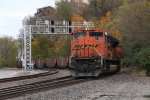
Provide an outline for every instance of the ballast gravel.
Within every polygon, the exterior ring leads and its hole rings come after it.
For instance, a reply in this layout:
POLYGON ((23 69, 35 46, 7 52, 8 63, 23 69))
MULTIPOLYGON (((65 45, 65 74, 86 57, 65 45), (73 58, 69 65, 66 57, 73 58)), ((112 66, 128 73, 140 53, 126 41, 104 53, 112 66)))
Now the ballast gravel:
MULTIPOLYGON (((148 77, 136 77, 123 73, 119 73, 121 74, 116 74, 109 76, 103 77, 99 79, 86 82, 78 84, 65 87, 57 88, 59 89, 54 89, 46 91, 30 94, 26 94, 26 95, 14 98, 8 99, 11 100, 150 100, 150 78, 148 77)), ((65 75, 65 72, 64 73, 65 75)))
POLYGON ((36 82, 48 80, 57 78, 62 77, 64 77, 71 74, 70 73, 68 70, 62 69, 64 70, 59 70, 58 69, 59 73, 46 76, 39 77, 26 79, 22 80, 19 80, 11 82, 6 82, 0 83, 0 89, 3 88, 5 88, 15 86, 28 84, 36 82))

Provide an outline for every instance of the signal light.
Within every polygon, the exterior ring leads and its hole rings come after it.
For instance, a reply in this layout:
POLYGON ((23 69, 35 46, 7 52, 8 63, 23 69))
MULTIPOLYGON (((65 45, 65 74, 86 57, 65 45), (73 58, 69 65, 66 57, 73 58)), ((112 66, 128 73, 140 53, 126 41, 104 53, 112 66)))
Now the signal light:
POLYGON ((69 33, 72 33, 72 28, 69 28, 69 33))
POLYGON ((72 24, 71 20, 70 22, 69 20, 69 26, 73 25, 72 24))
POLYGON ((51 33, 54 33, 54 28, 51 28, 51 33))
POLYGON ((54 20, 51 20, 51 25, 54 25, 54 20))

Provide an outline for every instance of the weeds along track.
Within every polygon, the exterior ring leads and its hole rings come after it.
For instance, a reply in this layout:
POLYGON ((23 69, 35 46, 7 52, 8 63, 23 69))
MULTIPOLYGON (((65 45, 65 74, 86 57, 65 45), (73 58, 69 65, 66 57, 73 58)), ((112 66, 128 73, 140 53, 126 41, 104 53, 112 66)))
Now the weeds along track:
POLYGON ((31 93, 38 92, 45 90, 53 89, 55 88, 59 88, 65 86, 76 84, 87 81, 89 79, 77 79, 77 80, 73 78, 70 76, 65 76, 67 77, 63 77, 55 79, 44 81, 34 83, 30 84, 23 85, 17 86, 6 88, 4 88, 0 89, 0 100, 2 99, 6 99, 15 97, 31 93))
POLYGON ((31 75, 21 76, 8 78, 0 79, 0 83, 9 82, 21 80, 33 78, 45 76, 51 75, 59 73, 59 71, 51 71, 47 72, 41 73, 31 75))

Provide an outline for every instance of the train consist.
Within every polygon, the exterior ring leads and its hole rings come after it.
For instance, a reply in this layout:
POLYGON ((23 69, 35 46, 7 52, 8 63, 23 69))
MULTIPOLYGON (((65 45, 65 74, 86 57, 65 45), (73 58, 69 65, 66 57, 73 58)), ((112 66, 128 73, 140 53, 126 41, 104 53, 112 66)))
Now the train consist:
POLYGON ((107 73, 111 71, 114 69, 113 71, 118 72, 121 70, 121 55, 123 50, 122 46, 119 45, 119 41, 111 36, 110 37, 107 33, 100 29, 88 30, 84 29, 86 30, 77 29, 76 31, 72 32, 71 37, 72 38, 71 43, 71 57, 70 64, 69 68, 72 76, 74 77, 91 76, 98 76, 104 73, 107 73))
MULTIPOLYGON (((112 71, 117 72, 119 72, 121 69, 121 57, 123 50, 122 46, 120 45, 118 40, 115 38, 111 36, 101 29, 97 28, 98 29, 88 29, 88 27, 85 29, 75 29, 71 34, 71 52, 70 57, 61 57, 53 58, 41 59, 33 60, 34 64, 34 68, 52 68, 56 67, 61 68, 69 68, 70 72, 73 77, 92 76, 98 76, 104 73, 108 73, 112 71)), ((17 65, 21 67, 21 63, 17 65)), ((83 27, 78 27, 81 28, 83 27)))
MULTIPOLYGON (((52 68, 60 68, 61 69, 68 68, 69 64, 69 57, 52 57, 54 58, 49 58, 37 59, 33 59, 34 65, 34 69, 44 69, 47 68, 45 69, 49 68, 51 69, 52 68)), ((17 61, 16 67, 17 66, 18 68, 22 68, 22 61, 17 61)))

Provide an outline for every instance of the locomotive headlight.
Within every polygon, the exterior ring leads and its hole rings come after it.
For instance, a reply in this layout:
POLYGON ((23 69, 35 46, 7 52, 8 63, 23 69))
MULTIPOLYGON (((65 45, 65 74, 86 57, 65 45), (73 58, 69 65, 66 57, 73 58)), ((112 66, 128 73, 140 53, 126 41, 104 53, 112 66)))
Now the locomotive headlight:
POLYGON ((81 49, 84 48, 84 44, 83 46, 82 44, 81 49))
POLYGON ((75 62, 75 58, 71 58, 71 62, 75 62))

